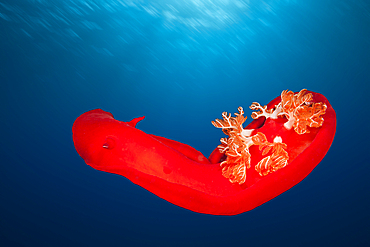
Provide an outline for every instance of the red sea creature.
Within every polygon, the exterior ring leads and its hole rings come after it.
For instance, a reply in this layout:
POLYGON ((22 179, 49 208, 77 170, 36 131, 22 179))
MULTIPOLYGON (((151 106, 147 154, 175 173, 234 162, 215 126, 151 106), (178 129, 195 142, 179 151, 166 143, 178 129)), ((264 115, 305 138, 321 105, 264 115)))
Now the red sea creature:
POLYGON ((221 139, 221 143, 212 153, 208 159, 198 151, 188 145, 161 137, 147 134, 135 127, 144 117, 134 119, 129 122, 122 122, 114 119, 112 114, 99 109, 86 112, 77 118, 73 126, 73 140, 77 151, 87 164, 96 169, 121 175, 158 196, 176 205, 196 212, 217 215, 235 215, 251 210, 281 194, 300 182, 313 170, 324 157, 329 149, 334 138, 336 127, 336 118, 335 111, 323 95, 302 89, 298 94, 285 90, 265 107, 255 102, 251 105, 253 121, 245 128, 242 126, 246 119, 243 108, 239 107, 234 117, 224 112, 221 120, 217 119, 211 123, 229 136, 221 139))

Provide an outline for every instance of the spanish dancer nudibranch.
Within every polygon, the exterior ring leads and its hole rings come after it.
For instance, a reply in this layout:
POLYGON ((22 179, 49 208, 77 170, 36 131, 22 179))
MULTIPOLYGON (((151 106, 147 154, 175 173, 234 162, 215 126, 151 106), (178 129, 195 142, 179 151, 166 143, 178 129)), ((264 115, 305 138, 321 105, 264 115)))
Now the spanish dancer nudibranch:
POLYGON ((336 114, 329 102, 323 95, 304 89, 296 93, 286 90, 265 106, 253 102, 249 109, 255 110, 252 114, 253 121, 244 128, 243 124, 246 120, 243 108, 239 107, 234 117, 224 112, 221 119, 217 119, 211 123, 222 130, 228 137, 221 139, 221 143, 207 158, 200 152, 188 145, 162 137, 148 134, 135 127, 144 117, 136 118, 128 122, 115 120, 111 113, 98 109, 88 111, 77 118, 72 126, 73 139, 76 150, 88 165, 98 170, 120 175, 171 203, 195 212, 216 215, 236 215, 253 209, 278 196, 303 180, 320 162, 324 158, 334 139, 336 128, 336 114))

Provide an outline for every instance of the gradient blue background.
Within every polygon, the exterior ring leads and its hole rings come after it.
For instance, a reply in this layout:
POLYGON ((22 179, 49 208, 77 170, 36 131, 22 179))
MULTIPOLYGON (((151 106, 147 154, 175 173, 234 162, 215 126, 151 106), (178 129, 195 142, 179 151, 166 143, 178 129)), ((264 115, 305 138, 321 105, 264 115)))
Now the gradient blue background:
POLYGON ((0 246, 366 246, 370 246, 369 153, 370 6, 367 0, 266 0, 191 0, 80 0, 53 1, 49 0, 0 0, 0 105, 1 113, 0 144, 0 246), (141 130, 189 144, 208 156, 219 143, 222 132, 212 126, 210 121, 221 117, 222 111, 235 112, 238 106, 248 107, 253 100, 265 104, 286 89, 297 91, 303 88, 322 93, 329 99, 337 114, 337 132, 333 145, 324 159, 306 179, 287 192, 252 211, 230 217, 198 214, 168 203, 120 176, 97 171, 86 165, 74 149, 71 130, 74 120, 84 112, 97 108, 112 112, 117 120, 127 121, 143 115, 147 118, 136 126, 141 130))

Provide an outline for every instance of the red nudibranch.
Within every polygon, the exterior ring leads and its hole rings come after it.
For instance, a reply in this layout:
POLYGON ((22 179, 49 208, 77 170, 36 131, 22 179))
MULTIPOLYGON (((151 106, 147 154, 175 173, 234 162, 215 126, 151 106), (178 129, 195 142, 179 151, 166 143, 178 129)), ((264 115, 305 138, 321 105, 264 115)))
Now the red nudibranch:
POLYGON ((88 111, 77 118, 72 129, 75 148, 88 165, 98 170, 121 175, 160 197, 176 205, 196 212, 217 215, 235 215, 251 210, 283 193, 304 179, 317 165, 327 153, 334 138, 336 127, 336 116, 335 111, 323 95, 302 89, 299 93, 284 91, 266 106, 255 103, 251 105, 253 121, 244 129, 242 125, 246 119, 243 108, 239 107, 234 117, 224 111, 222 120, 217 119, 211 123, 229 136, 221 139, 221 144, 212 153, 208 159, 198 151, 188 145, 161 137, 145 133, 134 126, 145 117, 133 119, 129 123, 115 120, 112 114, 99 109, 88 111))

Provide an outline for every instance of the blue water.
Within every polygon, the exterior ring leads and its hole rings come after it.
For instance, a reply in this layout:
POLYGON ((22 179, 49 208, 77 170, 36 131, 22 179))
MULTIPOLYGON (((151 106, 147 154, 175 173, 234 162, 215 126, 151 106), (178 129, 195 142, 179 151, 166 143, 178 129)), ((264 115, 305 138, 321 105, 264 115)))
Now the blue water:
POLYGON ((0 5, 0 105, 1 112, 0 148, 0 246, 309 246, 370 246, 369 124, 370 42, 370 4, 364 0, 267 0, 156 0, 67 0, 63 1, 41 0, 1 0, 0 5), (230 217, 199 214, 170 204, 120 176, 97 171, 86 165, 74 149, 71 133, 72 122, 83 112, 97 108, 112 112, 117 120, 127 121, 145 114, 146 118, 136 126, 141 130, 189 144, 208 156, 219 143, 223 133, 211 125, 211 120, 221 117, 223 111, 236 112, 238 106, 248 107, 253 100, 265 104, 286 89, 297 91, 304 88, 324 94, 337 112, 337 133, 329 153, 307 178, 289 191, 252 211, 230 217))

